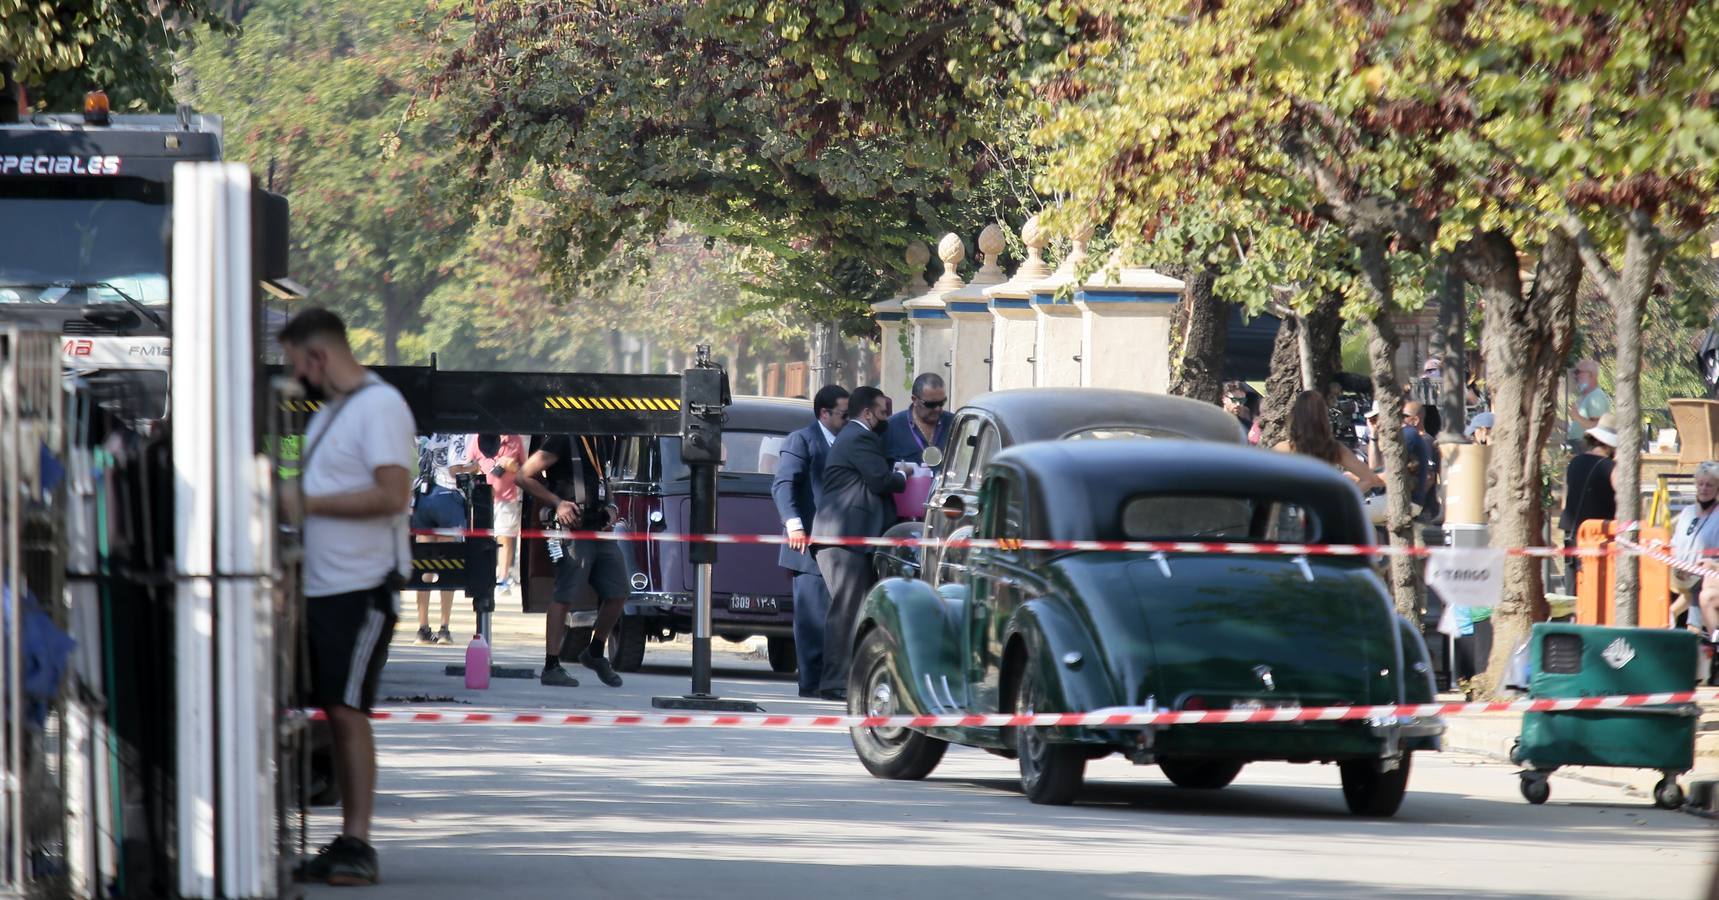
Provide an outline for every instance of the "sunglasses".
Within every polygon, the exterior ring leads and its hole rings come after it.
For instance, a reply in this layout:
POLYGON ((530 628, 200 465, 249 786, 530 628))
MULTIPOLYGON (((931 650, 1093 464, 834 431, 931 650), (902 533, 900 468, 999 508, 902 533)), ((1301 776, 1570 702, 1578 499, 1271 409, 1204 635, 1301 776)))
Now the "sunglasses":
POLYGON ((1247 400, 1246 396, 1228 396, 1226 399, 1231 402, 1240 405, 1245 404, 1247 400))
POLYGON ((929 401, 921 399, 919 402, 925 408, 934 410, 942 408, 946 404, 947 400, 929 401))

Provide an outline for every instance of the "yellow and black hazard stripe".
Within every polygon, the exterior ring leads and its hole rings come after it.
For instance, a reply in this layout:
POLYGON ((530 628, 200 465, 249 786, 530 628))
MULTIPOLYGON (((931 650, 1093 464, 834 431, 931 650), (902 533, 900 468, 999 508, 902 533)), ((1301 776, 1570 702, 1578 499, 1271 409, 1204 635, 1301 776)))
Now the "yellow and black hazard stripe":
POLYGON ((414 570, 430 570, 445 571, 464 570, 464 559, 442 558, 440 559, 416 559, 412 561, 414 570))
POLYGON ((680 408, 680 399, 675 397, 630 397, 585 395, 579 396, 555 395, 545 397, 544 409, 595 411, 678 412, 680 408))
POLYGON ((281 411, 292 412, 313 413, 319 410, 323 405, 321 401, 305 400, 289 400, 281 401, 280 406, 281 411))

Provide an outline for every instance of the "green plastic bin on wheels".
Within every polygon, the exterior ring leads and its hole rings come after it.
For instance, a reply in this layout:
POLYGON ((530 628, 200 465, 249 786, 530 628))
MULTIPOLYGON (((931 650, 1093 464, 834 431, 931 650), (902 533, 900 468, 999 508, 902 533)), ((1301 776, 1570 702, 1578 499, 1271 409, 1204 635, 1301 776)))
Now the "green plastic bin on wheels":
MULTIPOLYGON (((1575 765, 1656 769, 1664 776, 1653 793, 1656 806, 1676 809, 1684 800, 1676 777, 1692 769, 1699 708, 1693 703, 1651 706, 1527 713, 1511 759, 1525 768, 1520 776, 1522 795, 1532 803, 1543 803, 1550 795, 1548 776, 1559 767, 1575 765)), ((1698 637, 1684 630, 1594 626, 1557 623, 1534 624, 1530 640, 1530 699, 1558 699, 1693 691, 1696 681, 1698 637)))

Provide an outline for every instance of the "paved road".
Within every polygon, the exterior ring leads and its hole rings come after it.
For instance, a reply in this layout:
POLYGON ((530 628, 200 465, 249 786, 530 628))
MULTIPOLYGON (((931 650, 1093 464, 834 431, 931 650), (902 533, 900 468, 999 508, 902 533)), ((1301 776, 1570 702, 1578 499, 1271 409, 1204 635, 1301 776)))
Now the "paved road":
MULTIPOLYGON (((1695 897, 1703 891, 1717 835, 1705 820, 1655 809, 1610 787, 1559 777, 1551 804, 1536 809, 1519 799, 1512 768, 1476 756, 1422 754, 1402 813, 1386 822, 1348 816, 1331 766, 1251 765, 1231 788, 1215 793, 1175 789, 1154 769, 1113 759, 1091 765, 1087 790, 1077 806, 1034 807, 1018 794, 1013 761, 959 748, 922 784, 874 780, 859 767, 843 733, 379 725, 383 769, 376 834, 385 884, 360 893, 366 898, 703 898, 1046 897, 1144 898, 1389 896, 1403 898, 1695 897)), ((647 709, 650 695, 685 691, 685 652, 652 645, 649 669, 612 691, 587 678, 579 689, 551 691, 525 681, 498 681, 486 697, 441 674, 455 649, 397 647, 382 686, 385 696, 439 696, 510 709, 647 709)), ((795 699, 794 685, 760 661, 718 655, 717 692, 758 701, 775 713, 829 708, 795 699)), ((332 810, 312 816, 311 838, 326 841, 338 826, 332 810)), ((317 887, 309 897, 353 896, 352 892, 317 887)), ((531 648, 521 643, 504 662, 523 662, 531 648)))

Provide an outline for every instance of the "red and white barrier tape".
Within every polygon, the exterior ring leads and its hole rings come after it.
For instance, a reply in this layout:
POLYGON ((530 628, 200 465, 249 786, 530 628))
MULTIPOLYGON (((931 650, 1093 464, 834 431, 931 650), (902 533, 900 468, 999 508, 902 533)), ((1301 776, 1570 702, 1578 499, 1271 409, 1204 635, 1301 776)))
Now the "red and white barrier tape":
MULTIPOLYGON (((1627 538, 1621 536, 1615 539, 1620 549, 1661 562, 1672 569, 1686 574, 1705 577, 1717 574, 1711 564, 1705 564, 1698 561, 1680 558, 1672 552, 1669 545, 1662 541, 1653 541, 1645 545, 1638 544, 1627 538)), ((1712 556, 1716 555, 1712 550, 1703 556, 1712 556)))
MULTIPOLYGON (((529 713, 379 710, 370 714, 373 721, 415 724, 463 724, 614 727, 812 728, 817 729, 1069 726, 1112 727, 1223 724, 1319 722, 1504 713, 1600 710, 1688 703, 1697 699, 1696 691, 1561 699, 1536 699, 1519 701, 1361 706, 1252 708, 1221 710, 1148 711, 1137 709, 1099 710, 1085 713, 900 715, 896 716, 607 713, 529 713)), ((315 721, 326 717, 320 709, 307 712, 315 721)))
MULTIPOLYGON (((1062 551, 1110 551, 1152 553, 1317 556, 1385 556, 1398 555, 1424 557, 1444 547, 1400 547, 1387 545, 1303 544, 1256 542, 1137 541, 965 539, 945 540, 905 537, 821 537, 815 542, 821 546, 909 547, 1062 551)), ((619 531, 526 530, 510 533, 491 529, 414 529, 413 535, 474 538, 515 537, 526 539, 583 540, 630 542, 696 543, 727 545, 783 545, 789 543, 785 535, 743 534, 697 534, 619 531)), ((1526 557, 1606 556, 1621 552, 1618 546, 1578 548, 1544 547, 1507 548, 1506 555, 1526 557)))

